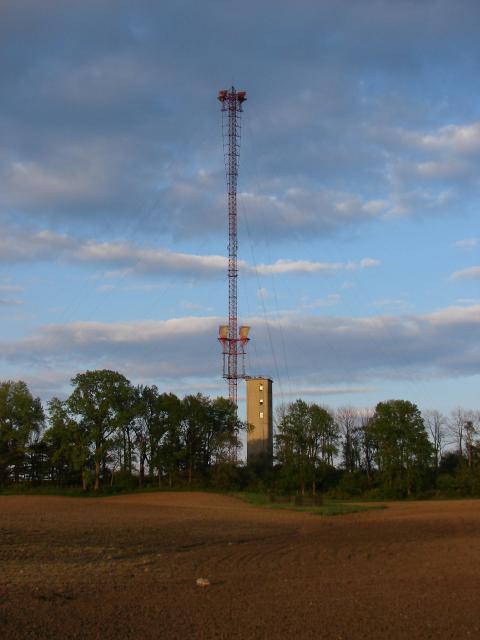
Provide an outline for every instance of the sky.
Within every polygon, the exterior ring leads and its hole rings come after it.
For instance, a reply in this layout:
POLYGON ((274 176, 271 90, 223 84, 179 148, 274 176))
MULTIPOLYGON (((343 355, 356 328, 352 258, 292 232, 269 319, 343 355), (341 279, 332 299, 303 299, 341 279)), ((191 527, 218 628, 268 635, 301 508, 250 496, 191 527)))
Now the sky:
POLYGON ((156 384, 161 391, 226 395, 217 333, 227 314, 227 203, 218 90, 233 85, 248 92, 243 114, 239 183, 239 322, 252 325, 246 373, 272 377, 276 404, 300 398, 330 406, 372 406, 391 397, 410 400, 423 409, 479 409, 480 355, 480 235, 478 205, 480 178, 480 39, 480 4, 475 0, 246 0, 242 2, 178 0, 0 0, 0 379, 22 379, 45 401, 54 396, 67 397, 72 376, 87 369, 106 368, 120 371, 136 384, 156 384))

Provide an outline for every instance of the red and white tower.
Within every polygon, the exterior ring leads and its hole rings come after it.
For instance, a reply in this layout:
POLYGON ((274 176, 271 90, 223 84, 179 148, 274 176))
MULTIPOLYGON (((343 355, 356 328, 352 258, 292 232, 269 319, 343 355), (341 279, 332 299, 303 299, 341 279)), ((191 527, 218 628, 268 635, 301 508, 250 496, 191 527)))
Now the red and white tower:
POLYGON ((218 339, 222 345, 223 357, 223 377, 228 380, 229 398, 237 407, 237 385, 238 379, 245 378, 244 356, 250 327, 244 326, 238 328, 237 311, 237 280, 238 276, 237 253, 238 248, 237 227, 237 189, 238 169, 240 150, 242 105, 246 99, 246 91, 237 91, 233 86, 229 89, 219 91, 218 99, 221 103, 224 151, 228 199, 228 325, 220 326, 218 339), (240 356, 240 368, 237 364, 240 356))

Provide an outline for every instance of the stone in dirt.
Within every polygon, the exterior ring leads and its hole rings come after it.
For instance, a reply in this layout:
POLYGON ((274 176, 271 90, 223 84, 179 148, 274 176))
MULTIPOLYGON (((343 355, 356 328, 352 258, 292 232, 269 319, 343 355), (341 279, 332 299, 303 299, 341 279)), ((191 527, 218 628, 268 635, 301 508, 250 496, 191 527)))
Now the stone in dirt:
POLYGON ((210 581, 206 578, 197 578, 196 583, 197 586, 201 587, 205 587, 210 586, 210 581))

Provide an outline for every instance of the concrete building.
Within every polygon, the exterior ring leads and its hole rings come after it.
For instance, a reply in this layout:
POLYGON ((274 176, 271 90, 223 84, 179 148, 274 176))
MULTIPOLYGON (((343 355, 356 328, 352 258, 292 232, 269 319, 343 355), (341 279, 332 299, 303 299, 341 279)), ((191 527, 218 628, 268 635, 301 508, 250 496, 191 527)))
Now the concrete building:
POLYGON ((272 464, 273 450, 273 426, 272 403, 272 379, 261 377, 252 377, 246 379, 246 395, 247 421, 249 428, 247 439, 247 462, 250 463, 255 460, 259 461, 263 460, 265 464, 272 464))

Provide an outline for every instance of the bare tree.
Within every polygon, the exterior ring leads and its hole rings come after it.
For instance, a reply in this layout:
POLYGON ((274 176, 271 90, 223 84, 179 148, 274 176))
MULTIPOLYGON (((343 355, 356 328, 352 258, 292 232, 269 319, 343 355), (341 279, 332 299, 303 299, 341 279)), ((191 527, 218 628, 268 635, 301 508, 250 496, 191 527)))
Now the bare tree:
MULTIPOLYGON (((274 432, 275 436, 279 433, 282 424, 287 414, 289 409, 289 405, 283 402, 275 407, 273 413, 273 424, 274 432)), ((274 438, 274 447, 276 447, 276 437, 274 438)), ((249 427, 247 424, 247 431, 249 427)))
POLYGON ((368 433, 368 426, 375 413, 374 408, 363 408, 358 411, 361 432, 362 436, 361 439, 362 443, 363 463, 369 482, 371 478, 375 453, 375 445, 368 433))
POLYGON ((442 413, 436 410, 429 410, 424 412, 424 419, 434 450, 434 461, 435 469, 438 469, 445 445, 446 432, 447 426, 447 419, 442 413))
POLYGON ((358 410, 350 406, 346 406, 338 409, 335 413, 335 420, 340 430, 342 437, 342 441, 343 463, 346 470, 352 472, 359 468, 361 461, 361 429, 358 410))
POLYGON ((465 431, 466 413, 463 408, 457 407, 451 411, 448 422, 448 431, 451 438, 451 442, 455 447, 456 451, 461 455, 463 455, 464 449, 465 431))
POLYGON ((467 455, 468 465, 473 466, 475 457, 478 452, 479 442, 475 440, 475 436, 477 436, 479 432, 480 415, 479 412, 469 411, 466 414, 466 419, 464 428, 465 432, 465 446, 467 455))
POLYGON ((473 442, 473 438, 478 429, 479 423, 479 416, 478 412, 470 410, 466 410, 458 406, 451 413, 448 422, 448 431, 452 439, 451 443, 455 446, 456 451, 461 455, 469 455, 467 448, 470 447, 470 453, 473 442))

